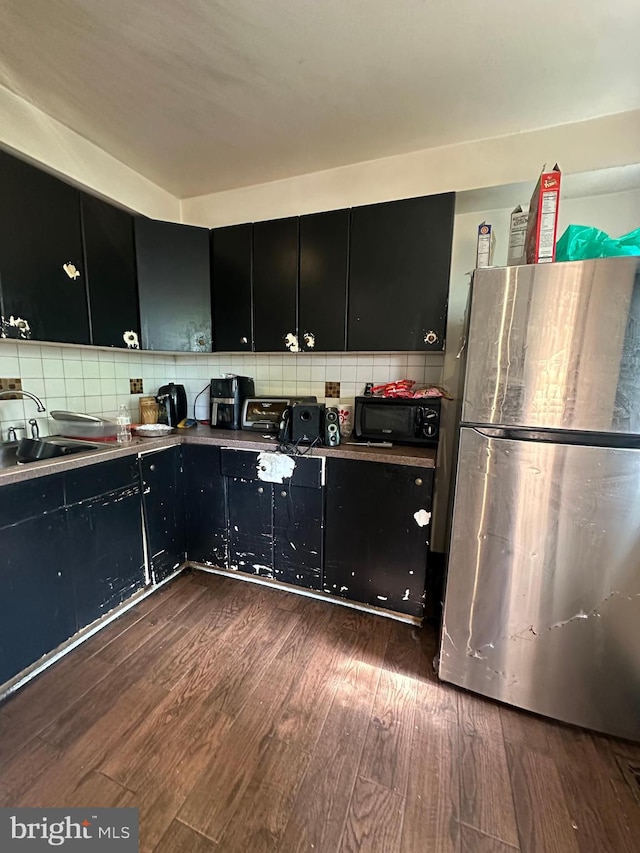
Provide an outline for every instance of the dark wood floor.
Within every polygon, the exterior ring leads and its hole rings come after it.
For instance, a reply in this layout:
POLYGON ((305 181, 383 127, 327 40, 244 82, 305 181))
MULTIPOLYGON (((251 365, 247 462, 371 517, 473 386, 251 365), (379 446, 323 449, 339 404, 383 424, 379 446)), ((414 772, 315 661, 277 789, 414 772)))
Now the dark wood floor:
POLYGON ((135 806, 140 812, 141 850, 158 853, 223 853, 374 851, 385 853, 568 851, 619 853, 640 851, 640 747, 543 721, 440 684, 431 673, 436 641, 433 632, 321 602, 214 575, 196 573, 183 575, 83 644, 0 707, 0 806, 135 806))

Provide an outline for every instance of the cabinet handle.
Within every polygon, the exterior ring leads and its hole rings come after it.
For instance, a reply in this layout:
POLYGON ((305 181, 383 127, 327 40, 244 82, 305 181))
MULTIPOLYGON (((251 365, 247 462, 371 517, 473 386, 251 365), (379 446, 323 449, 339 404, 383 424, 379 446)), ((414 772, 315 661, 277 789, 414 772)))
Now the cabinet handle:
POLYGON ((246 344, 248 343, 248 339, 246 336, 242 336, 240 340, 241 345, 242 344, 246 344))
POLYGON ((155 464, 151 464, 149 467, 150 472, 151 471, 155 471, 155 464))
POLYGON ((281 491, 281 497, 285 497, 287 496, 287 492, 285 490, 281 491))
POLYGON ((415 481, 415 485, 420 486, 424 483, 423 482, 422 478, 416 478, 415 481))
POLYGON ((263 494, 264 490, 264 488, 262 487, 258 487, 258 490, 257 490, 259 494, 263 494))

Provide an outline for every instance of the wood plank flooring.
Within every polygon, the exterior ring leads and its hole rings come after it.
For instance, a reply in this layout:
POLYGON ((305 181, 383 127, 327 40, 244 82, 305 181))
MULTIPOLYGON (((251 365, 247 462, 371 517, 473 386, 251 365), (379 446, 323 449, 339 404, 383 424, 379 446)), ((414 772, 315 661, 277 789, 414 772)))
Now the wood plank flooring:
POLYGON ((139 808, 143 853, 397 853, 538 853, 637 853, 640 849, 640 745, 605 738, 510 709, 442 684, 434 677, 435 632, 225 577, 196 572, 184 574, 87 641, 0 706, 0 806, 126 806, 139 808))

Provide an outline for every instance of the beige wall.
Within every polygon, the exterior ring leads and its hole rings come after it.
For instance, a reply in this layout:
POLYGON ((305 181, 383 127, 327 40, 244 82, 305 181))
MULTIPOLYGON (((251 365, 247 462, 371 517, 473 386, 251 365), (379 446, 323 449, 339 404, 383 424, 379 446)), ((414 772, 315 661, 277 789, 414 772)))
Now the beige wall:
POLYGON ((0 86, 0 146, 14 152, 83 188, 132 210, 154 218, 180 221, 180 208, 178 199, 107 154, 95 145, 4 88, 0 86))
POLYGON ((559 162, 566 174, 640 162, 640 109, 583 122, 509 136, 414 152, 264 184, 181 200, 182 220, 187 223, 210 227, 289 216, 454 190, 458 191, 535 180, 543 164, 559 162))

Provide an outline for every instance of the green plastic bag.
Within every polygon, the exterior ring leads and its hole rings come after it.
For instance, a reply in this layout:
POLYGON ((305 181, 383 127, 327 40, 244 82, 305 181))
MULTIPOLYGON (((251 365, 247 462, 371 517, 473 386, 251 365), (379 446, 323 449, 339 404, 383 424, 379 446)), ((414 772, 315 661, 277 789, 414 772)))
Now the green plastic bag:
POLYGON ((640 256, 640 227, 618 238, 612 238, 604 232, 594 227, 575 225, 569 225, 556 244, 556 261, 584 260, 607 257, 624 256, 640 256))

